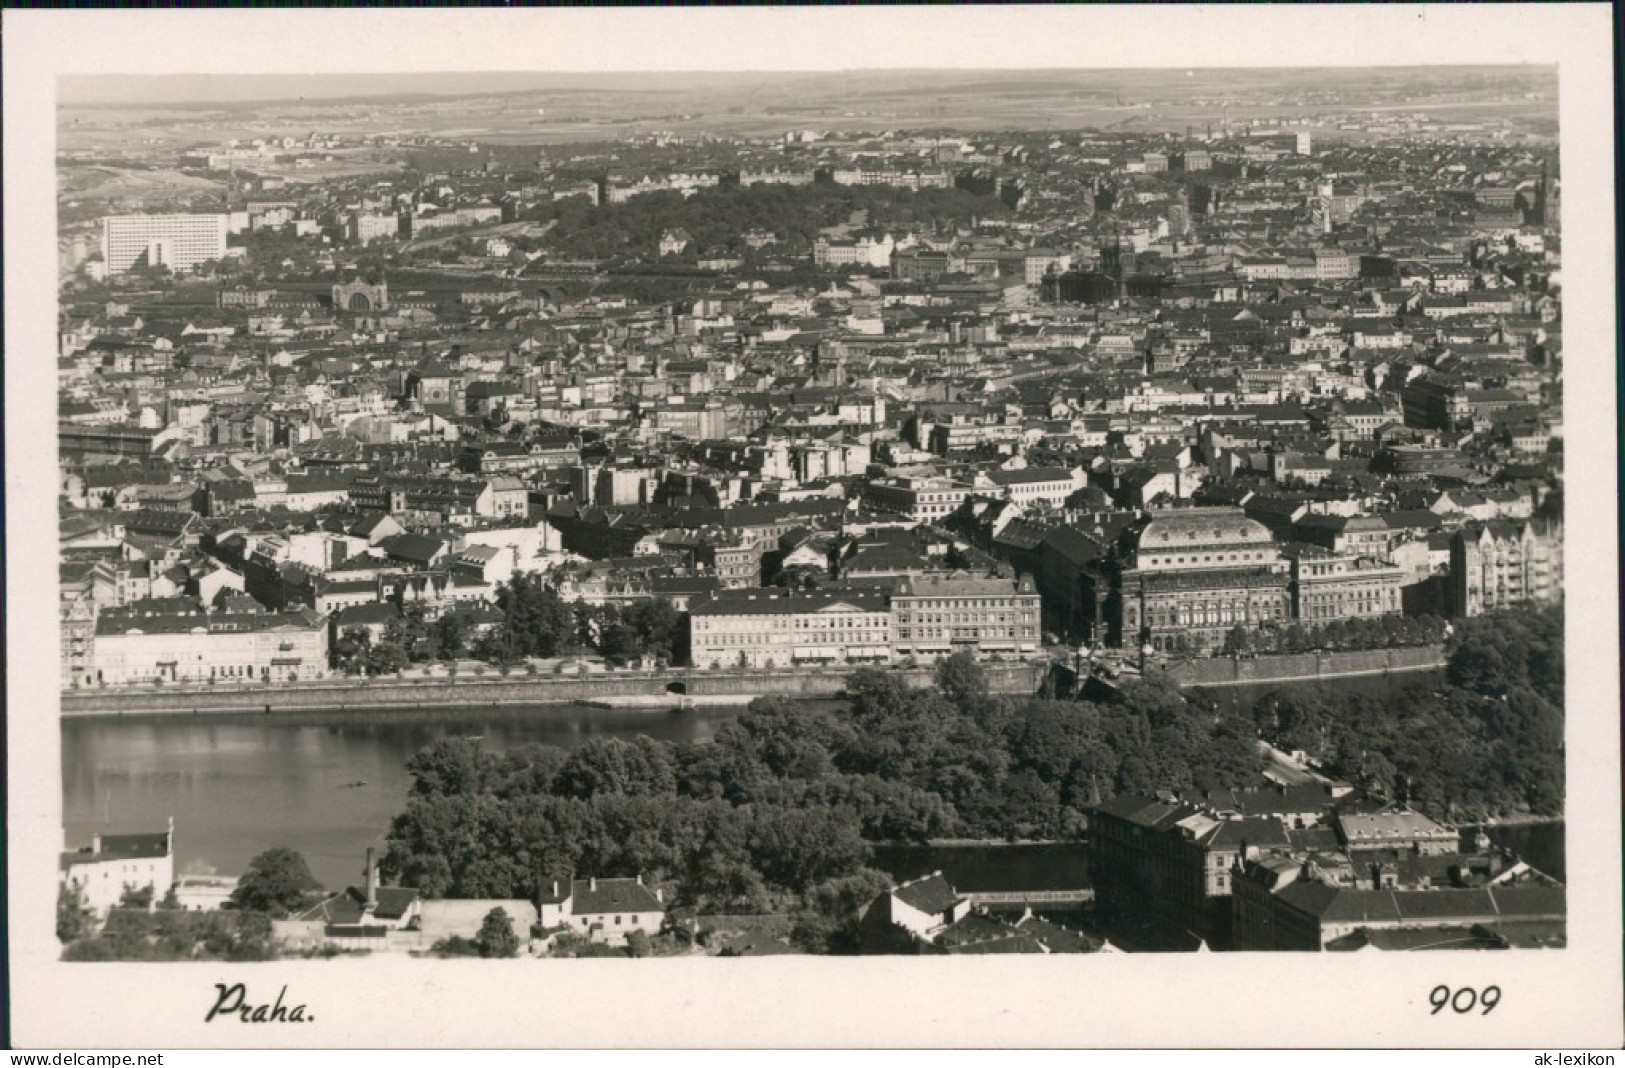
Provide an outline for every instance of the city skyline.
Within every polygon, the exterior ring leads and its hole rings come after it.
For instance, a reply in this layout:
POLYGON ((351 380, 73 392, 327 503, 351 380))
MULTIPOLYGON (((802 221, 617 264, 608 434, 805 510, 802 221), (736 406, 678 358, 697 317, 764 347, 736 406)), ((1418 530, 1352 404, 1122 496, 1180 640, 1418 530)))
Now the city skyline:
POLYGON ((270 937, 230 935, 241 953, 506 956, 1064 953, 1318 949, 1517 948, 1533 969, 1593 953, 1583 897, 1565 885, 1595 827, 1564 752, 1590 726, 1565 713, 1563 656, 1594 638, 1562 627, 1583 530, 1588 366, 1582 261, 1590 180, 1557 137, 1557 67, 1444 62, 1424 67, 1107 68, 769 69, 174 77, 112 95, 74 74, 59 80, 56 261, 63 886, 82 888, 90 926, 60 936, 67 960, 116 959, 121 910, 265 911, 270 937), (207 218, 227 233, 218 250, 182 253, 166 219, 207 218), (466 802, 490 807, 490 821, 455 859, 443 834, 466 802), (131 857, 148 863, 150 890, 96 882, 131 857), (320 890, 255 897, 306 864, 320 890))
MULTIPOLYGON (((1270 886, 1248 907, 1272 911, 1300 888, 1270 864, 1321 864, 1314 948, 1388 937, 1330 921, 1342 894, 1426 893, 1447 864, 1464 912, 1432 899, 1435 934, 1481 924, 1473 895, 1494 885, 1529 920, 1488 931, 1504 944, 1563 944, 1562 869, 1544 870, 1461 827, 1504 817, 1561 819, 1561 696, 1545 666, 1519 669, 1540 726, 1501 728, 1472 771, 1443 772, 1351 702, 1315 712, 1288 686, 1224 704, 1222 677, 1444 672, 1464 703, 1508 685, 1464 668, 1486 612, 1531 645, 1558 644, 1563 585, 1561 178, 1546 136, 1556 104, 1518 71, 676 79, 680 92, 567 95, 562 115, 487 97, 386 99, 336 125, 291 136, 271 103, 227 116, 255 134, 216 138, 187 117, 140 118, 140 142, 76 125, 62 171, 63 701, 74 716, 135 708, 389 705, 408 697, 466 706, 461 689, 493 670, 508 701, 610 696, 609 705, 755 698, 740 720, 758 732, 820 715, 774 695, 847 697, 859 740, 892 715, 965 717, 940 730, 1006 753, 974 792, 900 764, 865 763, 879 739, 816 743, 823 776, 856 790, 859 770, 927 799, 877 800, 859 826, 864 846, 839 846, 850 809, 827 802, 822 849, 1035 836, 1091 851, 1088 885, 1032 881, 1015 892, 1069 895, 1068 950, 1277 947, 1230 886, 1270 886), (1146 831, 1237 816, 1337 835, 1169 859, 1219 871, 1197 906, 1183 881, 1134 874, 1146 861, 1087 832, 1114 812, 1146 831), (1451 859, 1381 877, 1350 820, 1393 820, 1451 859), (1094 741, 1074 755, 1026 748, 1024 729, 992 723, 1072 717, 1094 741), (934 680, 944 702, 906 712, 884 679, 934 680), (1072 130, 1059 117, 1078 93, 1116 121, 1072 130), (1319 797, 1277 814, 1261 797, 1290 786, 1319 797), (984 120, 1055 115, 1049 128, 1002 130, 984 120), (329 687, 332 679, 371 678, 370 698, 329 687), (784 667, 800 675, 788 692, 765 681, 784 667)), ((782 911, 784 896, 833 885, 752 858, 762 890, 688 874, 699 861, 596 854, 587 843, 551 846, 532 878, 484 879, 478 861, 455 866, 394 820, 379 858, 386 886, 424 924, 443 898, 510 900, 549 913, 543 875, 648 881, 700 915, 782 911)), ((898 883, 890 897, 765 944, 774 953, 898 948, 880 914, 912 932, 918 953, 985 945, 1054 951, 992 911, 942 908, 963 872, 924 892, 903 860, 886 872, 830 856, 824 876, 898 883)), ((442 951, 401 907, 313 942, 292 924, 346 905, 285 902, 274 912, 272 952, 361 945, 442 951)), ((620 916, 517 932, 533 954, 621 944, 620 916)), ((1474 729, 1420 690, 1394 690, 1467 746, 1474 729)), ((648 783, 685 771, 688 749, 646 750, 648 783)), ((667 924, 637 921, 646 947, 679 951, 667 924)), ((97 846, 65 885, 96 891, 97 846)))

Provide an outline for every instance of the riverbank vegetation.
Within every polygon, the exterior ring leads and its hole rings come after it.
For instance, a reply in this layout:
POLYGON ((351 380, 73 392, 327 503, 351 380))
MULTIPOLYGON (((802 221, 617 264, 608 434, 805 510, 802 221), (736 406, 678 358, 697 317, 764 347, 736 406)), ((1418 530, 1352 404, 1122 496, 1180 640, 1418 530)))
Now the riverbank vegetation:
POLYGON ((967 655, 942 662, 934 689, 912 689, 894 673, 866 668, 850 676, 844 709, 814 707, 781 698, 760 698, 709 743, 661 743, 648 738, 591 740, 571 750, 535 746, 494 753, 471 739, 444 739, 412 758, 409 806, 392 824, 386 864, 401 882, 434 897, 529 898, 543 882, 574 876, 644 876, 672 889, 677 906, 702 913, 790 913, 798 945, 820 952, 852 946, 857 910, 890 882, 869 866, 871 844, 946 838, 1076 839, 1088 805, 1128 790, 1250 784, 1259 768, 1245 720, 1197 706, 1164 682, 1131 683, 1113 702, 1014 701, 989 695, 981 670, 967 655))
POLYGON ((935 687, 915 690, 893 672, 863 668, 850 675, 842 708, 817 707, 778 697, 760 698, 706 744, 596 738, 570 750, 538 745, 496 753, 469 739, 443 739, 412 758, 409 805, 392 823, 386 864, 402 882, 437 898, 529 898, 546 882, 576 876, 644 876, 669 889, 678 908, 700 913, 789 913, 798 945, 826 953, 851 945, 856 909, 888 884, 870 865, 872 845, 958 838, 1075 840, 1083 834, 1089 806, 1120 794, 1258 785, 1258 738, 1311 753, 1333 773, 1444 820, 1562 812, 1562 617, 1560 607, 1499 613, 1462 623, 1448 645, 1447 681, 1394 701, 1331 689, 1281 690, 1240 711, 1212 707, 1158 679, 1130 680, 1104 701, 1014 699, 990 695, 980 666, 963 654, 939 662, 935 687))
POLYGON ((1435 818, 1462 824, 1492 819, 1562 816, 1564 800, 1564 613, 1561 604, 1492 613, 1459 622, 1446 647, 1445 684, 1411 686, 1396 700, 1333 687, 1295 688, 1266 695, 1254 704, 1259 733, 1285 750, 1302 750, 1321 763, 1326 770, 1383 796, 1406 801, 1435 818))

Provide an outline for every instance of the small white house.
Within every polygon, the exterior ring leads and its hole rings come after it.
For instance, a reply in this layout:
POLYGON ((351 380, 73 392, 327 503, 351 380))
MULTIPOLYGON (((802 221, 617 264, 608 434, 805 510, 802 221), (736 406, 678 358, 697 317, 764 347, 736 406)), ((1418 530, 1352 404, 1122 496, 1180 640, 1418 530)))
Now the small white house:
POLYGON ((921 939, 929 940, 945 928, 962 919, 971 911, 971 901, 952 888, 939 871, 901 884, 875 902, 875 907, 882 909, 882 917, 921 939))
POLYGON ((633 931, 641 931, 651 936, 659 933, 666 911, 662 890, 645 886, 641 875, 633 879, 573 879, 567 885, 554 881, 539 898, 539 923, 544 928, 566 927, 593 940, 616 944, 623 943, 633 931))
POLYGON ((109 909, 118 905, 127 890, 153 889, 153 902, 160 900, 174 884, 173 841, 173 820, 164 832, 120 835, 94 834, 89 848, 61 854, 60 879, 63 884, 81 891, 89 908, 97 915, 105 917, 109 909))

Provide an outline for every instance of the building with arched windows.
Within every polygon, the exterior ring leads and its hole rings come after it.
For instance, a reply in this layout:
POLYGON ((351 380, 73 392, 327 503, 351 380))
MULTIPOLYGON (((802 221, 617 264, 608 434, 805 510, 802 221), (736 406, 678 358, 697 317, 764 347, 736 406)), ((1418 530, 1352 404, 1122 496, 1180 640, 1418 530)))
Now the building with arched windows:
POLYGON ((332 289, 332 303, 335 310, 363 314, 370 314, 388 309, 389 303, 387 283, 371 284, 357 278, 347 283, 335 284, 332 289))
POLYGON ((1122 569, 1117 602, 1118 630, 1124 645, 1149 644, 1155 651, 1208 651, 1222 646, 1226 632, 1238 626, 1250 629, 1285 623, 1292 618, 1288 568, 1268 529, 1236 508, 1188 508, 1156 513, 1140 532, 1122 569))

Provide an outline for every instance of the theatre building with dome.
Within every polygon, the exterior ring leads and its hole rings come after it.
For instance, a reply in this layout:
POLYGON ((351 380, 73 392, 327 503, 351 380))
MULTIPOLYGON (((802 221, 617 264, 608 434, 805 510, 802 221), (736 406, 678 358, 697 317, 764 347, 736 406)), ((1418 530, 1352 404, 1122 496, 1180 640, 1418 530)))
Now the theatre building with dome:
POLYGON ((1149 645, 1154 651, 1211 651, 1222 647, 1226 633, 1239 626, 1251 629, 1286 623, 1292 618, 1289 562, 1284 560, 1268 529, 1236 508, 1210 507, 1159 511, 1140 529, 1119 573, 1118 597, 1112 599, 1114 629, 1125 646, 1149 645))

